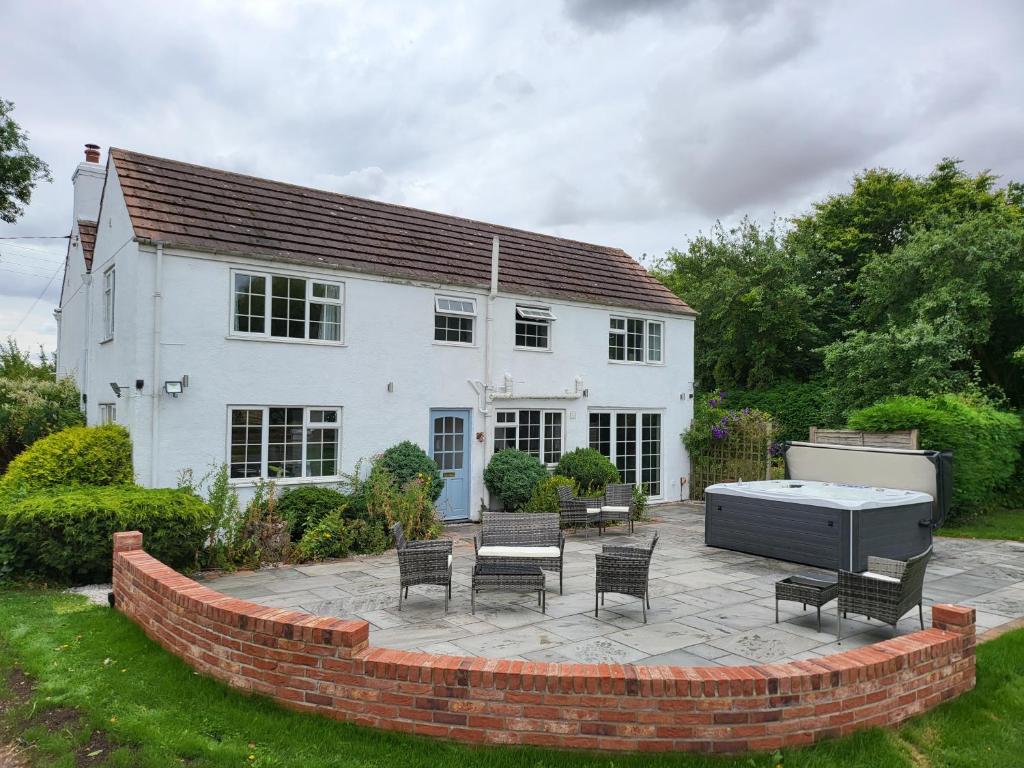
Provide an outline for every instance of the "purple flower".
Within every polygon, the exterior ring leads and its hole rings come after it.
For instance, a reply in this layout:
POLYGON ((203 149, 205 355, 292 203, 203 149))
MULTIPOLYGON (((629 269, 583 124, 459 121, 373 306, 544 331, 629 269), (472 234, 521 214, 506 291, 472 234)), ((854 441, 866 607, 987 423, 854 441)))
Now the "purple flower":
POLYGON ((719 406, 721 401, 717 398, 715 398, 708 401, 708 406, 713 409, 718 407, 719 406))
POLYGON ((729 417, 727 416, 723 416, 720 421, 720 423, 723 427, 727 426, 729 421, 729 417))
POLYGON ((711 433, 714 440, 721 440, 725 438, 728 434, 728 430, 723 426, 716 426, 712 427, 711 433))
POLYGON ((742 409, 742 414, 745 416, 750 415, 751 411, 751 407, 746 407, 742 409))
POLYGON ((783 447, 781 443, 777 442, 773 442, 769 448, 769 456, 776 457, 782 454, 783 447))

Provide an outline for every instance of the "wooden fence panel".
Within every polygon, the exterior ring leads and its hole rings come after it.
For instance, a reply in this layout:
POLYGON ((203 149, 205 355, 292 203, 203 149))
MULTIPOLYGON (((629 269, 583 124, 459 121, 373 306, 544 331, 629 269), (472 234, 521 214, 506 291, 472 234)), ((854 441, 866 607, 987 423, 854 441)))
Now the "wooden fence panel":
POLYGON ((918 429, 885 432, 867 432, 856 430, 834 429, 827 429, 810 427, 809 442, 815 443, 900 449, 919 450, 918 429))

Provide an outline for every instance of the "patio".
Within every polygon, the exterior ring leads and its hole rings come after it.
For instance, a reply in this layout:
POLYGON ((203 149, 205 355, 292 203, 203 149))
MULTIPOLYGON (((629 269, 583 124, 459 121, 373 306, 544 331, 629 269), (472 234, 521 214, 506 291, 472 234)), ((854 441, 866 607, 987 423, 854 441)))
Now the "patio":
MULTIPOLYGON (((703 511, 691 505, 665 505, 652 510, 652 521, 638 524, 632 537, 613 529, 600 538, 596 532, 566 532, 564 595, 558 595, 557 574, 547 573, 547 614, 541 614, 535 595, 485 592, 478 595, 476 615, 470 615, 470 584, 474 559, 472 541, 479 525, 450 526, 444 533, 454 541, 453 593, 450 613, 444 615, 442 587, 412 587, 402 611, 398 612, 398 564, 394 550, 377 557, 351 557, 343 561, 207 577, 202 581, 218 591, 261 604, 347 618, 359 617, 370 622, 372 645, 445 654, 545 661, 606 662, 696 666, 749 664, 813 658, 891 638, 892 627, 851 617, 843 623, 843 644, 835 643, 835 601, 822 609, 822 632, 817 632, 815 611, 790 602, 779 603, 780 624, 775 624, 774 583, 787 575, 812 570, 804 566, 706 547, 703 542, 703 511), (597 620, 594 616, 594 556, 602 545, 644 540, 654 529, 661 535, 651 566, 651 604, 646 625, 642 623, 639 600, 609 594, 597 620)), ((976 608, 979 632, 1024 615, 1024 543, 937 538, 925 585, 925 626, 930 626, 931 603, 965 603, 976 608)), ((901 634, 918 629, 916 610, 899 623, 901 634)))

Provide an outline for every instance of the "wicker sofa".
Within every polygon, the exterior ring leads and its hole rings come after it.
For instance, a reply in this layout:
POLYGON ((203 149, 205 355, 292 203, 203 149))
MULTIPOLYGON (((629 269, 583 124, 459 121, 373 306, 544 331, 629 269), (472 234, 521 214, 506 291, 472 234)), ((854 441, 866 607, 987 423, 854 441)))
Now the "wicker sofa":
POLYGON ((628 484, 608 484, 604 496, 594 497, 578 497, 573 494, 572 489, 566 486, 558 486, 559 507, 562 525, 566 527, 587 527, 592 524, 597 524, 600 535, 608 522, 620 522, 626 525, 629 533, 633 532, 633 520, 635 505, 632 486, 628 484))
POLYGON ((559 572, 559 593, 562 594, 562 576, 564 547, 565 541, 559 525, 560 519, 558 514, 539 513, 513 513, 495 512, 484 515, 481 534, 473 540, 477 560, 517 565, 535 565, 542 569, 559 572))

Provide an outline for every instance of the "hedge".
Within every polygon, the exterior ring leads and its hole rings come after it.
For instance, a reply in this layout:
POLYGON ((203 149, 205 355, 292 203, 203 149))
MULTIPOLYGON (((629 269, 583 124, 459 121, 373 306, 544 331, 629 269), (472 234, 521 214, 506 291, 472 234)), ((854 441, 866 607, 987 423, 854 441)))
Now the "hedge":
POLYGON ((576 482, 571 478, 556 475, 545 478, 536 484, 524 510, 528 512, 555 513, 560 512, 560 501, 557 489, 561 486, 570 487, 575 494, 577 490, 576 482))
POLYGON ((770 414, 777 428, 776 441, 808 441, 811 426, 828 427, 839 426, 843 423, 831 401, 827 388, 817 381, 803 382, 790 381, 759 389, 731 389, 725 393, 729 408, 737 410, 747 407, 770 414))
POLYGON ((50 487, 127 485, 133 483, 132 448, 128 431, 120 425, 105 425, 94 427, 74 427, 54 433, 37 441, 12 461, 0 481, 0 497, 14 493, 27 494, 50 487))
POLYGON ((513 449, 505 449, 494 454, 484 472, 484 482, 489 491, 501 499, 507 511, 516 511, 522 508, 529 500, 536 485, 547 477, 547 472, 539 460, 530 454, 513 449))
POLYGON ((955 395, 940 395, 927 398, 908 396, 895 397, 852 413, 847 428, 869 431, 918 429, 921 449, 953 450, 953 481, 954 489, 952 511, 954 515, 983 511, 986 504, 993 502, 997 493, 1008 485, 1020 460, 1021 447, 1024 442, 1024 423, 1019 415, 1000 411, 990 405, 955 395))
POLYGON ((608 483, 615 483, 619 481, 619 474, 614 464, 606 457, 597 450, 590 448, 578 448, 563 455, 555 470, 555 474, 573 479, 578 485, 583 495, 588 496, 602 493, 608 483))
POLYGON ((443 489, 443 485, 438 467, 434 460, 430 458, 424 450, 411 441, 403 441, 385 450, 375 461, 375 466, 381 467, 389 472, 399 487, 403 486, 408 482, 419 475, 424 475, 430 482, 430 489, 433 502, 437 501, 443 489))
POLYGON ((139 529, 144 535, 147 552, 174 568, 192 568, 214 516, 212 510, 200 499, 187 491, 178 489, 145 489, 134 486, 117 487, 87 487, 46 489, 7 506, 0 513, 0 571, 3 575, 43 579, 66 584, 84 584, 110 582, 112 566, 112 540, 114 532, 139 529))
POLYGON ((315 526, 327 515, 348 505, 348 497, 335 489, 310 485, 299 487, 286 491, 277 502, 276 510, 289 524, 292 541, 299 541, 309 529, 315 526))

